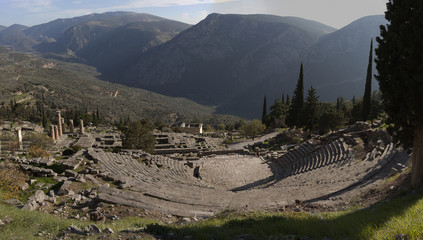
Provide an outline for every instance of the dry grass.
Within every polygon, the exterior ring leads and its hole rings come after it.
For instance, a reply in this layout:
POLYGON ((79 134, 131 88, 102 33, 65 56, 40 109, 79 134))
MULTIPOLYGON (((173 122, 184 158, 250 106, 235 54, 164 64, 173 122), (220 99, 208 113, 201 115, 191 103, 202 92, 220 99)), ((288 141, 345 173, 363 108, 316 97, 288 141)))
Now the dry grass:
POLYGON ((21 186, 29 179, 27 175, 18 169, 17 166, 3 162, 0 166, 0 190, 2 191, 2 195, 3 199, 17 198, 19 194, 21 191, 21 186))

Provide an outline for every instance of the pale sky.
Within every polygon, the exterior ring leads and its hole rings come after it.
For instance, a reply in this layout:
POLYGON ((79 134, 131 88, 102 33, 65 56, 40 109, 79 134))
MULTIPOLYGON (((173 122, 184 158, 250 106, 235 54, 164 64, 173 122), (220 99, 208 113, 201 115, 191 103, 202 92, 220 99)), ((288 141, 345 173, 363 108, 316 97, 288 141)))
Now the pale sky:
POLYGON ((93 13, 101 13, 115 11, 131 11, 141 13, 147 13, 170 19, 192 24, 196 24, 203 19, 209 14, 214 12, 226 14, 228 13, 247 14, 270 14, 282 16, 295 16, 317 21, 336 28, 340 28, 359 18, 370 15, 384 14, 387 0, 0 0, 0 25, 9 26, 15 23, 30 26, 48 22, 60 18, 68 18, 85 15, 93 13))

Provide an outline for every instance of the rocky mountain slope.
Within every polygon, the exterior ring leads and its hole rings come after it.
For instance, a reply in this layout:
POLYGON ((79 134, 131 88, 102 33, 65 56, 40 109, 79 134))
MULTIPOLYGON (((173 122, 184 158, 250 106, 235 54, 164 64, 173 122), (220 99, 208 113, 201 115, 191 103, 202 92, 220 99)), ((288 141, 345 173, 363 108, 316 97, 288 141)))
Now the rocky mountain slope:
POLYGON ((124 66, 131 63, 145 51, 153 47, 168 41, 180 32, 188 28, 190 25, 147 14, 134 13, 130 12, 109 12, 111 13, 94 14, 68 19, 60 19, 47 23, 31 27, 18 27, 14 25, 1 31, 0 32, 0 44, 10 47, 13 50, 27 52, 35 51, 42 54, 46 57, 75 62, 83 63, 87 63, 98 68, 99 71, 110 78, 119 78, 119 74, 124 66))
POLYGON ((212 14, 198 24, 183 32, 170 41, 143 54, 138 60, 126 73, 124 84, 145 88, 172 96, 184 96, 204 104, 218 106, 218 111, 248 117, 259 117, 262 101, 264 95, 271 99, 278 97, 283 93, 292 95, 298 76, 300 62, 304 62, 306 88, 313 84, 323 101, 333 101, 341 95, 347 98, 363 95, 370 40, 378 35, 379 25, 385 23, 383 16, 373 16, 362 18, 339 30, 334 29, 319 23, 299 18, 270 16, 266 15, 228 15, 212 14))
MULTIPOLYGON (((362 18, 333 33, 323 36, 315 46, 313 46, 305 60, 305 73, 307 77, 308 86, 313 85, 322 97, 323 100, 332 100, 336 97, 341 95, 350 100, 354 96, 362 96, 364 92, 364 86, 371 38, 373 39, 374 45, 377 46, 375 39, 380 33, 379 26, 387 23, 383 15, 375 15, 362 18)), ((378 84, 374 79, 373 84, 373 89, 378 88, 378 84)), ((377 72, 373 63, 374 68, 373 73, 377 72)))
POLYGON ((280 89, 280 94, 284 85, 291 85, 289 78, 281 77, 291 74, 291 69, 299 65, 300 60, 315 43, 324 35, 335 30, 320 23, 292 17, 281 17, 265 15, 229 15, 211 14, 205 20, 183 32, 170 41, 145 53, 126 73, 124 84, 146 88, 174 96, 185 96, 204 104, 220 106, 222 110, 232 103, 236 103, 237 107, 228 109, 224 112, 231 112, 235 114, 250 116, 257 109, 248 109, 250 104, 247 100, 257 97, 262 98, 265 92, 276 87, 280 89))
POLYGON ((211 107, 203 106, 184 98, 169 97, 141 89, 131 88, 118 84, 102 81, 96 78, 99 74, 94 68, 83 64, 69 63, 44 59, 27 54, 11 52, 4 47, 0 47, 0 92, 0 109, 7 106, 12 99, 19 103, 29 107, 38 104, 43 99, 46 106, 53 110, 58 109, 71 110, 75 108, 92 112, 98 109, 103 118, 116 121, 120 118, 141 119, 141 118, 158 119, 168 123, 173 123, 181 121, 190 121, 195 117, 201 120, 208 119, 218 122, 228 120, 238 120, 229 116, 221 116, 213 115, 215 110, 211 107))
POLYGON ((293 17, 283 17, 267 15, 230 15, 212 14, 196 25, 192 26, 146 14, 117 12, 115 13, 95 14, 69 19, 62 19, 29 28, 13 26, 0 31, 0 43, 20 51, 33 51, 40 52, 46 57, 88 64, 97 68, 103 80, 146 89, 167 95, 185 97, 206 105, 217 106, 218 112, 234 114, 245 117, 260 117, 263 96, 267 95, 270 103, 283 93, 292 95, 298 76, 300 62, 304 63, 306 88, 312 85, 316 88, 321 101, 333 101, 341 95, 347 98, 363 95, 370 40, 379 34, 379 25, 387 23, 382 16, 373 16, 362 18, 339 30, 330 27, 317 22, 293 17))
POLYGON ((15 24, 9 27, 5 28, 2 30, 0 30, 0 44, 3 45, 10 47, 17 51, 28 52, 32 51, 32 47, 36 44, 36 41, 30 37, 26 36, 24 32, 24 30, 28 29, 28 27, 23 25, 15 24))

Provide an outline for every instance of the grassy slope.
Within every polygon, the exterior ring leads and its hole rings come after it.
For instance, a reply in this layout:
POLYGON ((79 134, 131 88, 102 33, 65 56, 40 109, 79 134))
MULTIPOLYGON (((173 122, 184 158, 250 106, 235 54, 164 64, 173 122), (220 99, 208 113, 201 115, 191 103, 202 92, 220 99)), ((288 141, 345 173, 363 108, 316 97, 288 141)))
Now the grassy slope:
MULTIPOLYGON (((134 218, 122 219, 109 224, 99 224, 99 228, 112 227, 116 232, 126 229, 138 229, 142 226, 147 226, 147 230, 159 235, 171 232, 175 233, 178 239, 188 235, 193 236, 193 239, 232 239, 246 233, 258 239, 267 239, 271 237, 292 235, 299 236, 307 236, 313 239, 320 239, 327 237, 334 239, 379 239, 394 239, 399 234, 405 234, 411 239, 423 239, 423 192, 412 192, 407 194, 365 209, 356 209, 345 212, 325 213, 265 213, 261 212, 247 213, 236 213, 228 211, 221 214, 204 222, 182 225, 156 225, 153 220, 134 218)), ((39 232, 49 233, 55 235, 72 223, 83 227, 93 223, 87 222, 82 223, 75 220, 67 220, 37 212, 24 211, 0 203, 0 220, 9 215, 13 220, 12 224, 0 227, 0 235, 2 239, 34 239, 39 232)))
POLYGON ((399 234, 405 234, 411 239, 423 239, 423 192, 409 194, 396 198, 388 202, 380 203, 368 208, 352 210, 345 212, 323 213, 250 213, 240 216, 236 214, 232 216, 225 214, 209 220, 203 223, 198 223, 182 226, 175 226, 155 227, 157 232, 177 232, 180 236, 191 235, 196 239, 210 239, 210 237, 217 239, 231 239, 246 233, 260 239, 267 239, 272 236, 284 236, 288 235, 303 236, 307 236, 313 239, 320 239, 327 237, 334 239, 394 239, 399 234))
MULTIPOLYGON (((196 116, 207 118, 213 114, 214 108, 200 105, 192 101, 182 98, 174 98, 154 93, 141 89, 131 88, 120 85, 102 81, 96 78, 99 74, 94 68, 81 64, 59 62, 52 60, 47 60, 24 54, 10 52, 6 49, 0 47, 0 86, 0 102, 9 103, 11 98, 16 97, 15 93, 19 90, 35 99, 40 99, 43 93, 46 104, 50 106, 54 103, 58 108, 72 109, 76 106, 80 108, 86 108, 90 111, 95 111, 98 107, 101 114, 107 118, 116 120, 120 117, 129 117, 133 119, 146 118, 167 120, 184 119, 189 120, 196 116), (43 64, 53 62, 57 65, 53 69, 42 68, 43 64)), ((231 117, 221 116, 220 119, 236 119, 231 117)))
MULTIPOLYGON (((99 228, 104 229, 107 227, 111 227, 117 233, 113 238, 117 238, 118 231, 127 230, 136 230, 149 224, 156 222, 156 221, 147 219, 135 218, 132 217, 120 220, 111 224, 100 224, 92 222, 82 222, 78 220, 71 220, 63 219, 53 215, 50 215, 39 212, 33 212, 26 210, 21 210, 15 207, 5 205, 0 202, 0 219, 7 217, 11 218, 13 221, 5 226, 0 226, 0 239, 47 239, 45 238, 56 239, 52 236, 57 236, 70 225, 76 225, 83 229, 90 224, 96 224, 99 228), (43 234, 42 236, 38 236, 39 232, 43 234)), ((92 239, 96 239, 94 236, 92 239)))

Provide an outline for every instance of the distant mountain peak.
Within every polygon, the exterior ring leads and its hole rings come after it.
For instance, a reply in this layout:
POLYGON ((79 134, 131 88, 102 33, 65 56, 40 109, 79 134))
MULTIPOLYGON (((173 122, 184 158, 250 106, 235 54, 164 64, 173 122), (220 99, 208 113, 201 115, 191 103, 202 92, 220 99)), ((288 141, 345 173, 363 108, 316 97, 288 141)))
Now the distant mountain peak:
POLYGON ((12 30, 22 31, 28 28, 27 26, 19 24, 14 24, 10 26, 5 29, 12 30))

